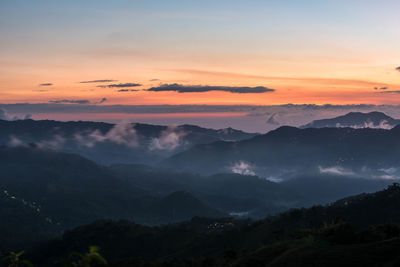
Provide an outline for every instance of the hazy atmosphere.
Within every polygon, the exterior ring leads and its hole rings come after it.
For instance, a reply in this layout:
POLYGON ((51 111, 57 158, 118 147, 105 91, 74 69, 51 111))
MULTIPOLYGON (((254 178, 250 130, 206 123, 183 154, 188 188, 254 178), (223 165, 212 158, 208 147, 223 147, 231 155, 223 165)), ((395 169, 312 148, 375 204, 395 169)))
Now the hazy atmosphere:
POLYGON ((100 267, 273 267, 400 266, 400 120, 400 2, 392 0, 200 0, 0 0, 0 267, 100 267))

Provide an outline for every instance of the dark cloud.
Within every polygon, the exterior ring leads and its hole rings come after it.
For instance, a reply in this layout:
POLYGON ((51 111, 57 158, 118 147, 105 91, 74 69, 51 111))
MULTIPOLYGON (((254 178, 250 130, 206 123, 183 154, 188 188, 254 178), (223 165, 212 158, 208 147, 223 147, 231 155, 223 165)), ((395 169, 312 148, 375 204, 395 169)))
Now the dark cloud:
POLYGON ((160 79, 152 79, 148 80, 153 82, 156 81, 160 81, 160 79))
POLYGON ((49 103, 60 104, 90 104, 90 101, 88 100, 73 100, 67 99, 63 99, 61 100, 50 100, 49 103))
POLYGON ((41 90, 31 90, 34 92, 47 92, 51 90, 39 89, 41 90))
POLYGON ((136 83, 121 83, 119 84, 100 85, 96 87, 107 88, 126 88, 142 86, 142 84, 136 83))
POLYGON ((132 92, 139 91, 141 90, 131 89, 120 89, 116 92, 132 92))
POLYGON ((84 105, 97 104, 101 104, 107 101, 107 98, 103 98, 98 101, 93 101, 93 102, 89 100, 84 99, 76 100, 67 99, 55 100, 50 100, 49 103, 58 104, 77 104, 84 105))
POLYGON ((107 98, 102 98, 101 100, 96 103, 97 104, 101 104, 107 101, 107 98))
POLYGON ((392 90, 390 91, 383 91, 378 93, 395 93, 400 94, 400 90, 392 90))
POLYGON ((204 85, 206 86, 198 85, 183 85, 175 83, 173 84, 163 84, 157 87, 152 87, 146 91, 153 91, 157 92, 162 91, 175 91, 181 93, 203 92, 216 91, 222 91, 234 93, 260 93, 273 92, 276 90, 262 86, 252 87, 242 87, 220 86, 212 86, 204 85))
POLYGON ((41 83, 43 84, 39 84, 39 86, 51 86, 54 84, 52 83, 41 83))
POLYGON ((374 87, 375 90, 385 90, 389 89, 389 88, 385 86, 386 87, 374 87))
POLYGON ((78 83, 104 83, 111 82, 115 82, 118 80, 104 79, 102 80, 96 80, 82 81, 78 83))
POLYGON ((395 69, 395 70, 399 71, 400 73, 400 66, 395 69))

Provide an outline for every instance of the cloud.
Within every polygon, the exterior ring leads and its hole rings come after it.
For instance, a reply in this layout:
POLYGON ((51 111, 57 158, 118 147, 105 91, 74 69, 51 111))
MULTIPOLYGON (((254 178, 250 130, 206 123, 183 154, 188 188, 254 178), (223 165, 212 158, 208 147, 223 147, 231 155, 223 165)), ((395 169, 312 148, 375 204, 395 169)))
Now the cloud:
POLYGON ((395 70, 399 71, 400 73, 400 66, 395 69, 395 70))
POLYGON ((66 140, 63 136, 57 134, 55 135, 54 135, 52 139, 48 140, 43 140, 36 144, 40 147, 45 147, 55 149, 60 149, 65 144, 66 140))
POLYGON ((51 90, 41 89, 39 90, 31 90, 34 92, 47 92, 51 90))
POLYGON ((52 83, 41 83, 43 84, 39 84, 39 86, 51 86, 54 84, 52 83))
POLYGON ((275 118, 277 115, 277 113, 272 114, 267 120, 266 123, 272 125, 280 125, 279 121, 275 118))
POLYGON ((140 91, 141 90, 131 89, 120 89, 116 92, 130 92, 128 91, 132 92, 136 91, 140 91))
POLYGON ((10 116, 6 109, 0 107, 0 120, 5 120, 9 121, 14 120, 21 120, 32 119, 32 114, 27 114, 22 117, 22 118, 18 116, 10 116))
POLYGON ((95 80, 81 81, 78 83, 100 83, 115 82, 119 80, 104 79, 100 80, 95 80))
POLYGON ((399 94, 400 92, 400 90, 393 90, 389 91, 383 91, 378 93, 394 93, 399 94))
POLYGON ((321 174, 329 174, 341 176, 354 176, 355 174, 354 172, 343 169, 342 167, 336 166, 324 168, 320 166, 319 165, 319 170, 321 174))
POLYGON ((362 129, 365 128, 380 129, 384 129, 389 130, 395 127, 395 125, 390 125, 387 120, 383 120, 378 123, 380 124, 375 124, 372 122, 366 122, 362 125, 345 125, 343 126, 339 123, 336 124, 336 127, 339 128, 343 127, 346 128, 362 129))
POLYGON ((10 135, 10 140, 7 145, 11 147, 15 147, 24 146, 24 144, 21 140, 16 137, 12 135, 11 137, 10 135))
POLYGON ((136 147, 139 145, 138 141, 138 137, 135 129, 133 123, 120 122, 122 123, 117 124, 112 128, 105 134, 101 133, 99 130, 95 130, 89 133, 79 133, 75 134, 75 138, 78 142, 80 144, 87 147, 92 147, 98 143, 102 143, 107 141, 118 144, 123 145, 130 147, 136 147))
POLYGON ((160 79, 150 79, 149 81, 153 82, 156 81, 160 81, 160 79))
POLYGON ((96 86, 98 87, 105 88, 123 88, 138 87, 143 85, 139 83, 120 83, 118 84, 101 85, 96 86))
POLYGON ((222 91, 234 93, 260 93, 273 92, 276 90, 262 86, 252 87, 238 87, 224 86, 192 85, 183 85, 175 83, 173 84, 163 84, 157 87, 153 87, 146 90, 149 91, 159 92, 162 91, 175 91, 181 93, 196 93, 201 92, 218 91, 222 91))
POLYGON ((375 90, 386 90, 389 88, 387 87, 374 87, 375 90))
POLYGON ((8 113, 6 109, 2 108, 0 108, 0 120, 10 120, 9 114, 8 113))
POLYGON ((88 100, 73 100, 67 99, 63 99, 61 100, 50 100, 49 103, 60 104, 89 104, 92 103, 88 100))
POLYGON ((244 161, 240 161, 236 163, 230 168, 233 173, 244 175, 250 175, 254 176, 256 175, 253 169, 255 168, 248 163, 244 161))
POLYGON ((182 137, 183 137, 187 134, 185 132, 175 127, 168 127, 165 131, 161 132, 159 137, 157 138, 153 138, 150 143, 149 148, 149 150, 166 150, 170 151, 175 150, 175 149, 183 144, 182 137))
POLYGON ((74 100, 68 99, 54 100, 50 100, 49 103, 58 104, 77 104, 81 105, 96 104, 101 104, 107 101, 107 98, 102 98, 102 99, 96 102, 92 102, 92 101, 86 99, 74 100))
POLYGON ((102 98, 101 100, 94 104, 101 104, 107 101, 107 98, 102 98))
POLYGON ((32 114, 26 114, 24 118, 24 120, 26 120, 33 119, 33 118, 32 114))

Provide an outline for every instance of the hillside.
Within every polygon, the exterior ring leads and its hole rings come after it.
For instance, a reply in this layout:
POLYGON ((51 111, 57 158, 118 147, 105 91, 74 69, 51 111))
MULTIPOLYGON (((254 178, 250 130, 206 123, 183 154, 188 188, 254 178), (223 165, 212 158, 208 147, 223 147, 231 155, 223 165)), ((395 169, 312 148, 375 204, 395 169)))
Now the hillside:
POLYGON ((255 176, 235 174, 219 174, 208 176, 202 176, 189 173, 157 168, 141 165, 120 165, 112 165, 110 169, 115 172, 118 178, 133 185, 162 196, 177 191, 186 191, 191 193, 209 205, 224 211, 254 217, 264 217, 269 214, 274 214, 289 208, 303 206, 307 201, 307 197, 296 189, 286 187, 274 182, 255 176))
POLYGON ((15 229, 14 236, 8 236, 7 240, 2 240, 4 244, 9 241, 17 243, 24 239, 25 233, 30 232, 26 237, 28 244, 31 233, 38 236, 52 234, 80 225, 89 223, 97 219, 129 219, 139 223, 155 225, 190 219, 194 216, 223 217, 227 214, 210 207, 188 193, 183 194, 173 193, 164 197, 153 195, 144 190, 115 177, 112 171, 77 155, 57 152, 36 147, 0 147, 0 191, 5 199, 1 204, 0 217, 7 218, 1 222, 11 229, 15 229))
MULTIPOLYGON (((400 185, 394 184, 385 190, 372 194, 366 194, 337 201, 331 205, 314 207, 307 209, 299 209, 288 212, 253 223, 242 221, 229 221, 232 226, 223 231, 206 228, 212 220, 193 219, 191 222, 161 227, 145 227, 125 221, 99 221, 65 233, 62 239, 56 240, 34 252, 32 258, 39 262, 62 257, 73 251, 85 251, 89 245, 100 245, 102 254, 111 262, 111 266, 162 266, 168 262, 174 266, 204 266, 204 261, 211 261, 211 266, 226 266, 228 260, 230 266, 308 266, 313 262, 318 266, 357 266, 380 266, 384 263, 398 262, 397 249, 400 241, 400 218, 397 211, 400 206, 400 185), (203 224, 203 230, 199 230, 199 224, 203 224)), ((228 221, 221 220, 221 224, 228 221)))

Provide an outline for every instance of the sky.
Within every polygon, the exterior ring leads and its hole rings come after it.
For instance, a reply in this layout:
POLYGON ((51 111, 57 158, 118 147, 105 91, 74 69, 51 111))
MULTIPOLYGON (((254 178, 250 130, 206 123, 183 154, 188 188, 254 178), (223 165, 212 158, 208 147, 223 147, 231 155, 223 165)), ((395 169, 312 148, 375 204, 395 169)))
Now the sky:
MULTIPOLYGON (((142 0, 68 0, 0 0, 0 104, 31 103, 48 103, 64 105, 237 105, 328 104, 341 105, 357 104, 398 105, 400 100, 400 59, 400 21, 398 17, 400 1, 390 0, 227 0, 142 0)), ((119 117, 105 114, 104 120, 119 117)), ((67 116, 62 118, 76 119, 75 115, 67 116)))

